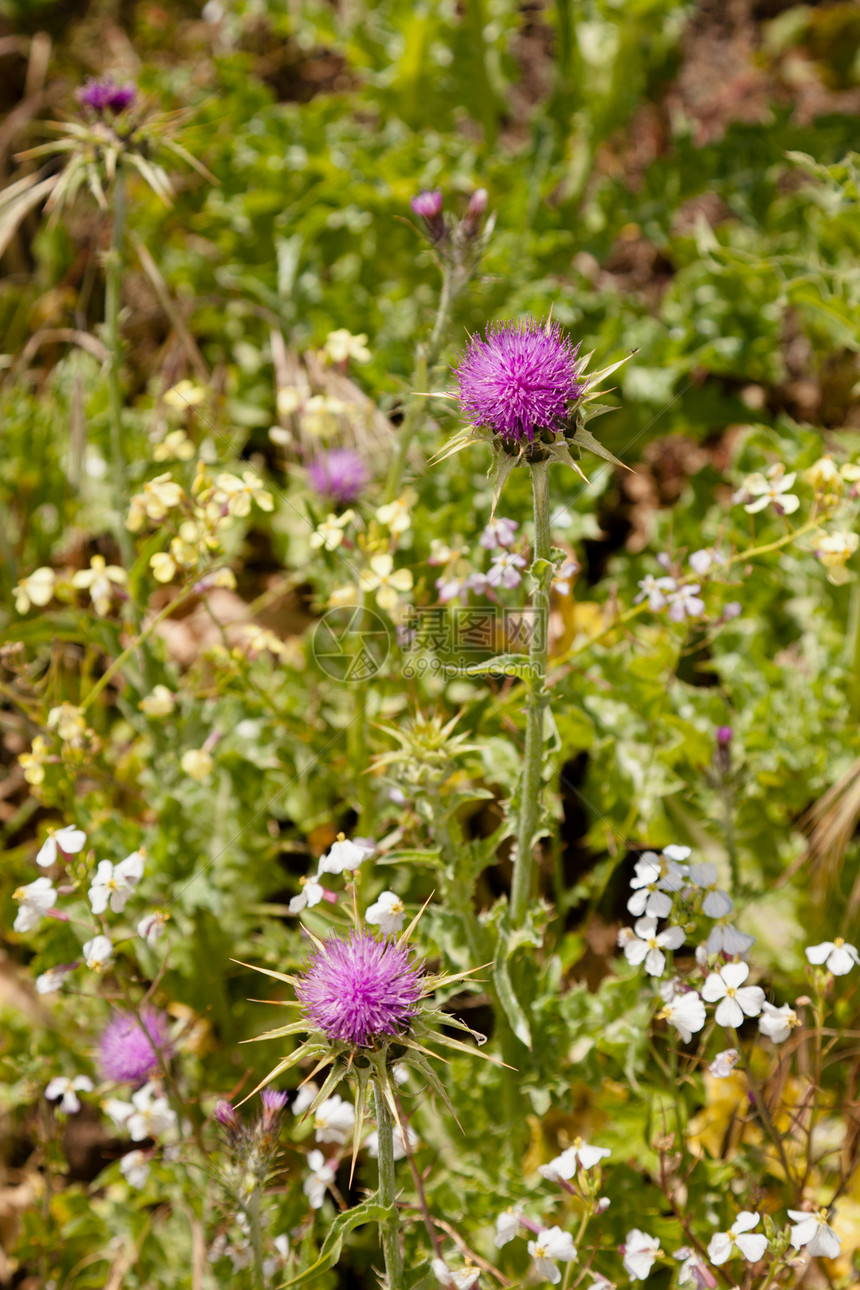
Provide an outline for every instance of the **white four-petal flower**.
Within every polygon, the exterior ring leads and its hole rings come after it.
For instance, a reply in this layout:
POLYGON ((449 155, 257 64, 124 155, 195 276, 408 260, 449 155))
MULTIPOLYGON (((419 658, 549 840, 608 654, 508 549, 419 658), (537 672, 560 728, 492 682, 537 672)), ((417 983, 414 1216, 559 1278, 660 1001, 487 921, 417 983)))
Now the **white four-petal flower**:
POLYGON ((827 1210, 822 1208, 816 1213, 788 1209, 788 1215, 794 1222, 790 1235, 791 1244, 795 1250, 806 1247, 809 1254, 814 1257, 834 1258, 839 1254, 841 1246, 840 1239, 827 1222, 827 1210))
POLYGON ((43 875, 30 883, 16 889, 13 894, 13 899, 19 903, 19 909, 13 925, 15 932, 28 933, 55 904, 58 894, 49 878, 43 875))
POLYGON ((749 966, 743 962, 725 964, 718 972, 711 973, 703 984, 702 997, 708 1002, 720 1002, 714 1015, 718 1025, 735 1028, 741 1025, 745 1016, 754 1017, 760 1014, 765 1001, 764 991, 758 986, 743 987, 743 983, 749 975, 749 966))
POLYGON ((395 893, 391 891, 385 891, 379 897, 376 902, 367 909, 365 916, 366 922, 378 925, 383 934, 388 935, 399 933, 403 926, 405 919, 405 911, 402 899, 395 893))
POLYGON ((42 867, 49 867, 54 864, 58 856, 58 850, 68 854, 77 854, 82 850, 86 842, 86 833, 74 826, 66 826, 59 829, 49 829, 46 837, 36 857, 36 863, 42 867))
POLYGON ((623 1267, 630 1277, 643 1281, 650 1273, 656 1258, 660 1252, 660 1243, 658 1239, 638 1229, 632 1229, 627 1235, 624 1246, 623 1267))
POLYGON ((574 1260, 577 1252, 571 1235, 556 1225, 551 1228, 540 1230, 534 1239, 528 1242, 528 1252, 534 1259, 537 1273, 554 1285, 561 1281, 561 1273, 556 1264, 555 1260, 570 1262, 574 1260))
POLYGON ((100 861, 94 878, 89 890, 89 896, 93 913, 98 914, 104 912, 109 903, 112 911, 118 913, 122 911, 144 871, 144 860, 140 851, 135 851, 116 865, 107 860, 100 861))
POLYGON ((762 1234, 751 1234, 751 1229, 758 1225, 761 1216, 757 1212, 741 1211, 735 1221, 727 1232, 717 1232, 712 1236, 708 1246, 708 1256, 712 1263, 719 1266, 725 1263, 732 1255, 736 1248, 748 1262, 755 1263, 763 1257, 768 1247, 767 1237, 762 1234))
POLYGON ((53 1101, 59 1100, 58 1109, 68 1114, 74 1114, 80 1110, 80 1101, 77 1095, 77 1091, 91 1092, 94 1087, 93 1082, 87 1075, 79 1075, 72 1078, 59 1076, 52 1079, 45 1089, 46 1100, 53 1101))
POLYGON ((646 972, 653 976, 660 976, 665 968, 666 958, 663 949, 676 950, 683 945, 685 938, 684 930, 679 927, 669 927, 659 934, 656 932, 657 920, 653 917, 644 917, 637 920, 634 926, 635 938, 626 941, 623 951, 627 961, 633 965, 638 965, 644 962, 646 972))
POLYGON ((824 942, 806 949, 806 957, 810 964, 817 965, 824 964, 833 975, 846 975, 855 964, 860 964, 860 956, 856 947, 848 943, 838 936, 833 942, 824 942))

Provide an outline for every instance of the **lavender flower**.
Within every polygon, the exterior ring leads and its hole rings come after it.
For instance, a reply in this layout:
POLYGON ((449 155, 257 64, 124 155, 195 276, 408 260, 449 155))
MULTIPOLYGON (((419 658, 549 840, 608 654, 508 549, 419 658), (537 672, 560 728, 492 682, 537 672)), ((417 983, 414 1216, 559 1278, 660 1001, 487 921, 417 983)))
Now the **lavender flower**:
POLYGON ((463 414, 478 425, 488 427, 503 439, 516 443, 533 442, 536 430, 556 431, 563 427, 572 402, 584 392, 587 384, 579 379, 577 363, 578 346, 574 347, 556 324, 541 324, 532 318, 521 322, 500 322, 488 327, 484 338, 475 337, 460 358, 455 370, 463 414))
POLYGON ((319 496, 337 504, 348 504, 354 502, 365 487, 368 481, 368 472, 363 462, 352 450, 344 448, 330 451, 319 456, 309 465, 308 472, 309 482, 319 496))
POLYGON ((133 84, 118 85, 110 76, 99 80, 90 78, 84 87, 77 91, 77 97, 82 106, 88 107, 101 115, 106 109, 118 114, 132 104, 136 96, 136 88, 133 84))
POLYGON ((313 1022, 331 1040, 370 1048, 376 1041, 405 1033, 418 1010, 417 1003, 422 993, 421 973, 404 945, 388 940, 378 941, 364 931, 351 931, 346 938, 331 937, 313 955, 297 988, 297 994, 313 1022))
POLYGON ((263 1104, 262 1125, 264 1130, 270 1130, 276 1125, 288 1099, 288 1093, 271 1089, 265 1089, 260 1096, 263 1104))
POLYGON ((172 1049, 168 1038, 167 1019, 164 1013, 154 1008, 144 1007, 140 1019, 128 1013, 117 1013, 103 1031, 100 1049, 100 1066, 103 1076, 109 1080, 139 1083, 159 1069, 159 1051, 164 1059, 171 1055, 172 1049))

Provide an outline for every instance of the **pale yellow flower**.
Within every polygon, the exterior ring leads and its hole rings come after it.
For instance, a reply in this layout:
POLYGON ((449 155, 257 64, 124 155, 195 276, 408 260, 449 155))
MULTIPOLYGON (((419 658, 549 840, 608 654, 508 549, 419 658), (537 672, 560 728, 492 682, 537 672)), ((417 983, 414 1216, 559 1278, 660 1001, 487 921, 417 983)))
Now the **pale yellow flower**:
POLYGON ((79 570, 73 575, 72 584, 75 588, 89 590, 92 603, 98 616, 104 617, 109 614, 114 585, 124 585, 127 580, 125 570, 115 565, 107 565, 104 557, 98 554, 92 557, 89 570, 79 570))
POLYGON ((418 499, 417 493, 411 488, 406 490, 401 497, 380 507, 375 514, 379 523, 388 528, 392 534, 397 535, 412 527, 411 511, 418 499))
POLYGON ((49 746, 47 740, 42 735, 38 735, 33 739, 30 751, 19 755, 18 760, 24 771, 25 780, 33 787, 43 783, 45 776, 44 764, 49 755, 49 746))
POLYGON ((817 494, 840 491, 842 484, 842 475, 830 456, 823 456, 805 471, 804 477, 813 487, 817 494))
POLYGON ((210 754, 201 748, 200 750, 189 750, 183 754, 180 762, 181 768, 185 774, 198 781, 203 781, 211 774, 214 764, 213 760, 210 754))
POLYGON ((356 362, 363 363, 370 361, 372 355, 366 344, 368 338, 366 333, 355 335, 351 334, 347 329, 339 329, 329 333, 323 347, 326 354, 333 363, 344 363, 351 359, 356 362))
POLYGON ((286 386, 278 389, 276 396, 276 406, 279 416, 284 417, 290 416, 300 408, 303 402, 301 393, 297 388, 286 386))
POLYGON ((358 593, 354 584, 346 584, 333 590, 330 595, 328 601, 328 605, 333 608, 358 604, 358 593))
POLYGON ((816 539, 815 554, 827 570, 828 580, 835 585, 841 585, 849 581, 850 575, 845 566, 850 557, 856 552, 860 539, 856 533, 835 531, 816 539))
POLYGON ((46 723, 48 730, 55 730, 61 740, 65 743, 69 743, 75 746, 79 746, 86 731, 86 724, 82 707, 65 702, 49 711, 46 723))
POLYGON ((14 591, 16 611, 21 614, 27 613, 32 606, 42 607, 48 604, 53 596, 56 584, 56 576, 53 569, 43 565, 27 577, 20 579, 14 591))
POLYGON ((170 715, 175 707, 175 696, 164 684, 158 684, 153 688, 152 692, 141 700, 138 706, 148 717, 160 717, 170 715))
POLYGON ((152 455, 154 461, 159 462, 172 460, 185 461, 189 460, 195 455, 195 445, 188 437, 183 430, 179 429, 168 433, 163 441, 155 445, 152 455))
POLYGON ((344 537, 344 530, 354 517, 354 511, 348 510, 338 516, 331 512, 310 537, 310 545, 311 549, 323 548, 332 552, 342 544, 344 537))
POLYGON ((140 531, 146 518, 157 523, 162 522, 170 509, 180 506, 185 498, 184 489, 173 480, 169 471, 145 483, 142 492, 132 497, 126 527, 133 532, 140 531))
POLYGON ((380 608, 392 613, 399 603, 399 593, 409 591, 413 584, 412 573, 407 569, 394 569, 393 557, 387 551, 373 556, 370 561, 370 567, 363 570, 360 576, 361 587, 366 591, 376 591, 375 599, 380 608))
POLYGON ((164 396, 164 404, 172 411, 182 413, 186 412, 191 408, 196 408, 205 401, 206 391, 187 378, 179 381, 174 387, 167 390, 164 396))
POLYGON ((345 405, 342 401, 321 395, 316 395, 307 400, 301 415, 301 426, 305 433, 311 436, 324 438, 335 433, 338 429, 338 417, 345 410, 345 405))
POLYGON ((217 492, 226 504, 230 514, 237 517, 245 517, 250 513, 252 499, 263 511, 272 512, 274 505, 272 497, 266 490, 260 478, 253 471, 244 471, 241 478, 228 474, 220 474, 216 481, 217 492))
POLYGON ((161 583, 171 582, 176 573, 176 564, 171 554, 167 552, 160 552, 153 555, 150 559, 150 565, 154 578, 161 583))

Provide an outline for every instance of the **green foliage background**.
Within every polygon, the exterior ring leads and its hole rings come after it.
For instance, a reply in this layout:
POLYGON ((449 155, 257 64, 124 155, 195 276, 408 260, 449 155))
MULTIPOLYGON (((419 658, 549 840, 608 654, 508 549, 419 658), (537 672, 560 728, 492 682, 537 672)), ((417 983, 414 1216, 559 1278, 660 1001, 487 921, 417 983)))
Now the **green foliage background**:
MULTIPOLYGON (((182 174, 169 211, 141 184, 131 192, 129 228, 149 249, 214 378, 208 436, 225 464, 249 458, 267 472, 279 501, 272 518, 254 511, 230 553, 243 599, 254 601, 275 569, 307 576, 306 490, 299 472, 284 472, 266 432, 277 419, 269 333, 275 327, 297 351, 320 345, 335 327, 366 334, 373 357, 355 379, 397 422, 419 340, 432 324, 439 274, 408 214, 417 188, 441 186, 448 209, 462 209, 475 187, 486 186, 497 226, 477 279, 458 301, 444 358, 493 317, 552 313, 601 365, 638 351, 618 376, 617 409, 599 422, 602 442, 637 471, 635 484, 591 459, 589 487, 554 473, 552 503, 571 512, 565 535, 584 565, 574 592, 582 627, 592 607, 631 600, 658 552, 748 543, 747 517, 728 503, 742 476, 776 461, 802 471, 825 452, 856 455, 860 225, 855 146, 860 85, 860 26, 854 4, 700 6, 668 0, 575 0, 526 7, 508 0, 343 2, 222 0, 203 16, 193 3, 67 4, 0 0, 0 22, 22 41, 50 32, 51 111, 70 110, 81 74, 101 71, 106 32, 155 108, 182 108, 182 140, 218 180, 182 174), (738 72, 717 90, 705 70, 729 48, 738 49, 738 72)), ((743 927, 759 936, 758 960, 802 983, 802 944, 832 936, 858 873, 854 840, 834 874, 807 864, 781 883, 806 846, 797 821, 860 754, 860 599, 857 582, 834 588, 809 553, 790 548, 735 572, 711 607, 739 599, 743 615, 706 638, 652 616, 586 647, 552 691, 558 740, 546 773, 559 832, 540 878, 547 901, 518 986, 531 1019, 532 1047, 519 1055, 519 1155, 509 1152, 504 1090, 493 1070, 455 1059, 446 1076, 467 1136, 428 1106, 419 1117, 429 1205, 486 1254, 497 1209, 534 1191, 523 1179, 567 1131, 595 1132, 618 1160, 605 1232, 623 1241, 631 1196, 658 1236, 674 1239, 649 1174, 666 1083, 647 1055, 647 1015, 637 976, 588 936, 593 926, 614 927, 625 898, 629 852, 678 841, 727 866, 725 808, 710 771, 717 726, 735 730, 730 801, 743 927)), ((237 1046, 271 1022, 233 958, 294 970, 305 951, 285 905, 326 837, 355 823, 359 795, 354 745, 344 736, 354 697, 315 668, 305 637, 295 664, 196 659, 182 672, 158 650, 146 672, 132 659, 117 699, 90 714, 103 746, 97 774, 53 770, 37 796, 22 783, 16 760, 52 706, 77 700, 121 644, 119 624, 77 607, 21 620, 11 605, 15 583, 38 566, 90 554, 110 528, 110 485, 70 469, 69 429, 82 406, 88 442, 109 454, 107 393, 93 357, 50 343, 23 359, 26 341, 42 328, 98 329, 103 307, 96 266, 100 218, 83 202, 55 226, 30 220, 8 252, 0 296, 2 458, 0 464, 0 641, 25 643, 33 701, 4 680, 4 759, 15 782, 3 820, 3 899, 32 876, 33 841, 45 823, 84 822, 99 858, 147 845, 149 900, 171 907, 173 933, 163 995, 204 1020, 206 1036, 182 1061, 193 1121, 248 1070, 261 1079, 271 1055, 237 1046), (180 772, 179 757, 219 730, 215 775, 199 785, 180 772), (137 704, 159 682, 181 693, 175 714, 156 725, 137 704)), ((94 1179, 68 1177, 62 1142, 39 1129, 41 1089, 85 1040, 84 1065, 107 1012, 104 998, 81 993, 74 1008, 21 1015, 7 999, 2 1056, 9 1170, 34 1151, 64 1179, 46 1211, 28 1210, 15 1258, 70 1287, 103 1286, 110 1239, 127 1236, 138 1254, 122 1285, 188 1287, 188 1215, 206 1220, 167 1164, 157 1166, 143 1199, 131 1197, 114 1164, 94 1179)), ((482 793, 501 801, 515 792, 518 763, 501 717, 520 721, 517 703, 484 680, 404 687, 394 665, 367 697, 370 753, 391 747, 377 726, 436 704, 478 748, 457 763, 467 787, 445 809, 463 825, 486 929, 509 875, 505 858, 480 847, 482 793)), ((127 453, 135 488, 151 476, 150 411, 165 385, 189 374, 137 262, 130 255, 124 314, 127 453)), ((474 539, 490 515, 485 459, 474 449, 442 467, 413 471, 419 496, 402 549, 418 580, 433 537, 474 539)), ((45 926, 32 938, 4 933, 7 979, 75 959, 80 939, 70 924, 45 926)), ((432 860, 399 867, 396 887, 415 906, 440 885, 431 812, 405 842, 432 860)), ((318 1274, 314 1285, 372 1285, 379 1254, 369 1226, 350 1235, 337 1270, 318 1274)), ((423 950, 457 968, 471 967, 458 912, 442 904, 427 912, 423 950)), ((299 1155, 290 1151, 273 1231, 304 1222, 299 1155)), ((727 1165, 714 1159, 696 1177, 701 1212, 718 1211, 727 1165)), ((454 419, 435 403, 419 435, 425 459, 445 441, 454 419)), ((336 562, 321 563, 303 607, 309 617, 336 581, 336 562)), ((501 512, 527 520, 527 482, 513 476, 501 512)), ((141 605, 154 593, 146 549, 129 581, 141 605)), ((47 105, 24 128, 15 148, 42 141, 47 105)), ((326 1225, 304 1227, 300 1255, 310 1265, 326 1225)), ((414 1226, 407 1236, 419 1284, 431 1284, 414 1226)), ((756 543, 779 538, 782 524, 757 516, 756 543)), ((362 879, 367 900, 393 880, 382 871, 362 879)), ((526 1257, 509 1251, 508 1276, 525 1275, 526 1257)), ((358 1187, 373 1187, 373 1167, 359 1167, 358 1187)), ((7 95, 24 75, 13 59, 7 95)), ((158 971, 143 950, 142 979, 158 971)))

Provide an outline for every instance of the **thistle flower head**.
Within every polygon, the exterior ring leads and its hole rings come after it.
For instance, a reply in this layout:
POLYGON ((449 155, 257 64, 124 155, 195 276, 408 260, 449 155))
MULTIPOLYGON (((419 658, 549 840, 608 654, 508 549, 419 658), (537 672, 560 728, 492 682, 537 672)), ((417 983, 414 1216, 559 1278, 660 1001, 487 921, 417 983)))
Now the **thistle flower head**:
POLYGON ((417 1004, 422 992, 421 971, 404 945, 388 939, 378 940, 364 931, 352 931, 344 938, 332 937, 313 954, 297 987, 297 994, 312 1021, 329 1039, 365 1048, 373 1047, 378 1040, 386 1041, 406 1033, 417 1010, 417 1004))
POLYGON ((117 1013, 106 1026, 101 1039, 99 1061, 101 1071, 105 1079, 140 1083, 159 1069, 159 1052, 164 1060, 173 1053, 168 1036, 168 1027, 166 1015, 153 1007, 144 1007, 139 1018, 129 1013, 117 1013))
POLYGON ((572 404, 586 389, 577 364, 578 346, 574 347, 557 324, 541 324, 532 318, 521 322, 499 322, 488 327, 484 337, 474 337, 462 355, 455 370, 463 414, 472 421, 493 431, 503 439, 517 443, 533 442, 536 430, 556 431, 562 428, 572 404))
POLYGON ((113 78, 108 77, 100 79, 90 78, 84 86, 76 92, 79 103, 100 114, 107 110, 117 114, 129 107, 136 97, 136 87, 131 84, 117 85, 113 78))
POLYGON ((394 1089, 394 1065, 409 1064, 453 1113, 446 1089, 429 1062, 438 1046, 471 1055, 477 1050, 451 1035, 450 1030, 461 1030, 481 1043, 485 1040, 456 1016, 437 1007, 432 998, 435 991, 472 976, 472 972, 431 975, 409 950, 408 942, 420 915, 396 938, 377 938, 362 924, 347 934, 322 941, 309 933, 315 947, 300 978, 265 968, 256 969, 295 988, 297 1002, 291 1005, 301 1010, 301 1018, 257 1037, 260 1041, 307 1033, 303 1042, 282 1058, 248 1096, 253 1096, 281 1074, 307 1059, 315 1063, 314 1075, 326 1065, 331 1065, 327 1078, 303 1107, 306 1115, 313 1115, 343 1078, 349 1077, 355 1085, 355 1116, 353 1136, 353 1167, 361 1139, 372 1079, 400 1124, 394 1089))
POLYGON ((355 501, 366 486, 368 479, 368 472, 360 457, 350 449, 344 448, 329 451, 316 458, 308 467, 308 478, 313 489, 320 497, 339 504, 348 504, 355 501))

